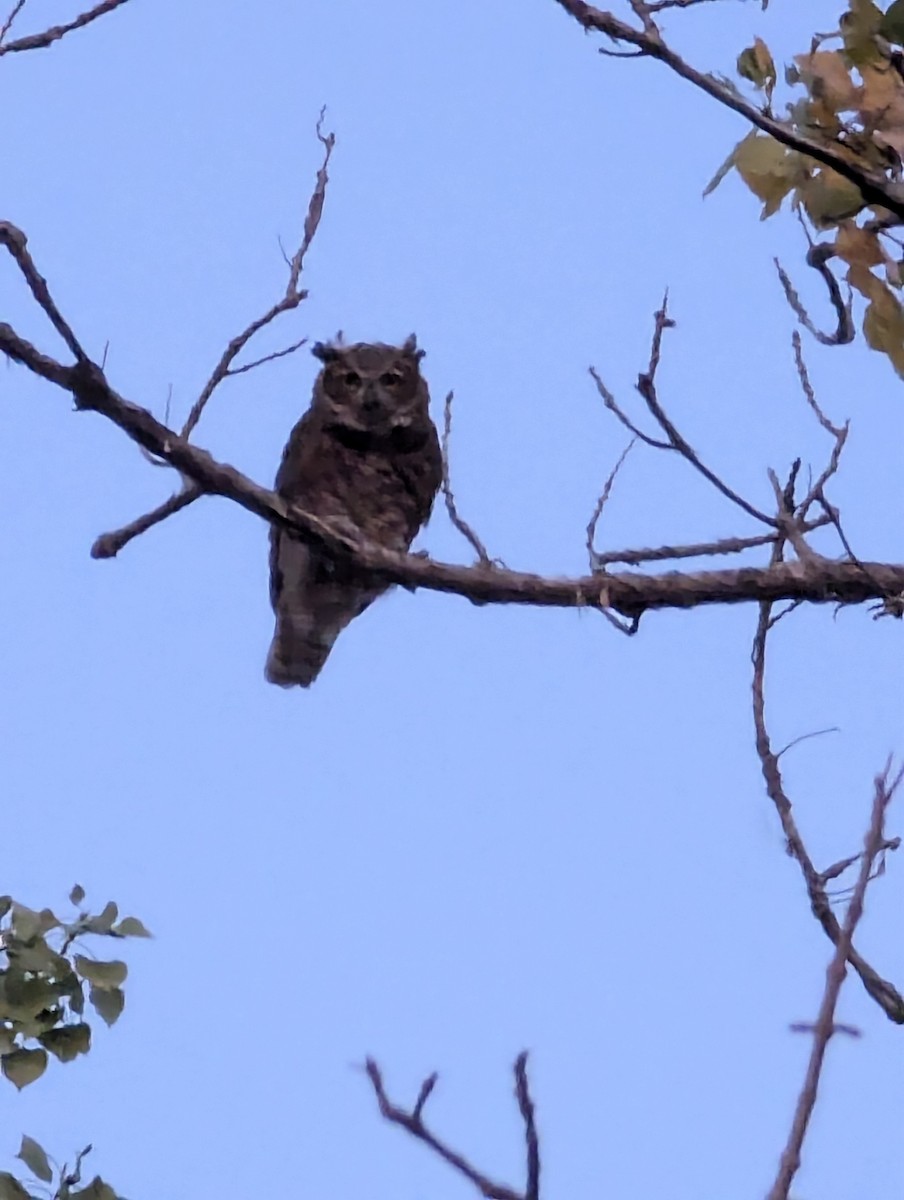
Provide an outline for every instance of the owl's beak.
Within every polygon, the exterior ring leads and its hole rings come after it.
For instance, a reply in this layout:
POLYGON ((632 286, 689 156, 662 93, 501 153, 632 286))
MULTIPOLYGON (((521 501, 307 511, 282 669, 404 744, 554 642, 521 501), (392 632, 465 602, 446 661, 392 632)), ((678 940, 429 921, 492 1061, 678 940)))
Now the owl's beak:
POLYGON ((362 408, 365 413, 371 416, 378 414, 382 408, 382 402, 373 384, 367 384, 362 400, 362 408))

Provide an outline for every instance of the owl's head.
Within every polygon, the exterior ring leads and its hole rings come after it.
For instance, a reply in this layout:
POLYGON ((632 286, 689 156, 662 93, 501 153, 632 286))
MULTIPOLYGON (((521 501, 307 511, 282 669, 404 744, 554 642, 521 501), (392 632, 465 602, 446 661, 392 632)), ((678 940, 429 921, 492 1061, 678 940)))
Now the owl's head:
POLYGON ((332 343, 317 343, 311 352, 324 364, 315 389, 315 401, 327 425, 339 426, 356 432, 381 435, 421 426, 428 417, 429 396, 426 383, 420 373, 419 363, 425 352, 418 349, 415 336, 411 335, 401 347, 377 343, 359 343, 345 346, 339 339, 332 343))

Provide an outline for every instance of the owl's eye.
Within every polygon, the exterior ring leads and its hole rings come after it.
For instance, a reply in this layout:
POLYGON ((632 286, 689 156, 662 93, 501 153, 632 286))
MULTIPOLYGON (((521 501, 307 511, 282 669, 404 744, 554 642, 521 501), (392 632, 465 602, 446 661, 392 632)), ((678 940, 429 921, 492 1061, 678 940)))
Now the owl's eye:
POLYGON ((361 380, 360 376, 354 371, 348 370, 343 376, 343 381, 346 387, 351 388, 355 388, 360 384, 361 380))
POLYGON ((380 376, 380 383, 387 387, 394 387, 399 385, 403 378, 402 372, 394 371, 387 372, 380 376))

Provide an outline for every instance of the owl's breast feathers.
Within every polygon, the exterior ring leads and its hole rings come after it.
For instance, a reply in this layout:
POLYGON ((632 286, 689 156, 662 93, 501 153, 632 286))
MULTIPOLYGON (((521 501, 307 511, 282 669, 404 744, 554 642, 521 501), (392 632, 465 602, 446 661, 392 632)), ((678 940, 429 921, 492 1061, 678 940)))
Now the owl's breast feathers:
POLYGON ((340 426, 325 426, 316 411, 309 410, 292 431, 276 479, 276 491, 285 498, 321 518, 341 517, 352 522, 365 537, 387 547, 407 549, 421 527, 427 522, 442 479, 442 459, 437 433, 429 418, 417 426, 393 429, 389 434, 370 434, 340 426))

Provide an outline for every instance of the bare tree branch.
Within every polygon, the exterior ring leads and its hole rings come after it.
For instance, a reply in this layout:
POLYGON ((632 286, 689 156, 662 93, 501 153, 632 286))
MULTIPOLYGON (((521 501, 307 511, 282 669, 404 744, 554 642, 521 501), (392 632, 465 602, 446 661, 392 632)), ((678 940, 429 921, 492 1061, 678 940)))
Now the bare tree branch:
MULTIPOLYGON (((597 552, 595 548, 595 540, 598 524, 620 469, 637 440, 636 436, 630 441, 617 460, 605 482, 586 529, 586 545, 588 553, 588 559, 591 570, 601 570, 604 556, 597 552)), ((619 558, 611 561, 624 561, 619 558)))
MULTIPOLYGON (((282 314, 298 307, 308 295, 307 291, 298 287, 304 260, 319 227, 329 178, 328 169, 335 142, 335 134, 323 132, 325 109, 321 109, 315 132, 324 149, 324 155, 308 205, 301 242, 292 259, 288 261, 289 275, 285 295, 261 316, 253 321, 229 342, 191 410, 182 430, 183 438, 190 437, 215 389, 228 377, 244 373, 266 363, 293 353, 306 343, 306 338, 300 339, 288 347, 237 367, 233 366, 234 360, 255 334, 282 314)), ((204 489, 195 483, 185 482, 182 490, 150 512, 135 519, 119 529, 99 536, 92 547, 92 556, 98 558, 113 557, 133 539, 194 502, 204 494, 204 489)))
MULTIPOLYGON (((772 601, 762 601, 752 650, 753 674, 752 694, 756 745, 767 793, 778 813, 789 854, 797 863, 802 873, 813 913, 828 937, 837 948, 842 935, 842 930, 831 908, 823 879, 809 855, 795 821, 791 802, 785 790, 778 755, 773 751, 765 717, 765 669, 768 634, 778 618, 772 617, 772 601)), ((866 991, 892 1021, 904 1025, 904 998, 892 984, 881 978, 852 946, 848 945, 845 956, 858 974, 866 991)), ((769 571, 788 565, 782 563, 782 542, 774 545, 769 571)))
MULTIPOLYGON (((231 373, 230 368, 235 358, 254 335, 284 312, 292 311, 307 298, 307 291, 298 287, 305 257, 319 226, 328 182, 328 167, 335 144, 335 134, 324 135, 322 128, 326 110, 322 108, 316 127, 316 136, 324 148, 324 156, 309 203, 300 244, 289 265, 289 277, 284 297, 260 317, 251 322, 244 330, 230 341, 189 414, 182 431, 182 436, 188 438, 198 423, 206 405, 217 386, 231 373)), ((288 353, 304 344, 301 340, 288 350, 279 353, 288 353)), ((279 354, 260 359, 257 363, 264 363, 279 354)), ((257 364, 249 364, 246 370, 257 364)))
POLYGON ((0 29, 0 43, 1 45, 10 30, 17 17, 25 6, 26 0, 17 0, 17 1, 0 29))
POLYGON ((835 312, 837 321, 834 333, 823 333, 813 323, 789 277, 777 258, 773 260, 787 300, 800 322, 821 344, 832 346, 851 343, 854 339, 855 333, 850 297, 846 302, 842 296, 840 285, 828 266, 828 260, 836 254, 834 244, 819 243, 811 245, 805 261, 820 274, 828 288, 830 302, 835 312))
POLYGON ((446 397, 444 407, 444 420, 441 444, 442 476, 442 488, 446 509, 450 520, 454 526, 470 544, 477 554, 479 563, 490 568, 493 564, 483 543, 471 526, 459 515, 451 485, 449 447, 451 434, 453 393, 451 390, 446 397))
POLYGON ((0 56, 9 53, 48 47, 68 33, 87 25, 124 4, 128 0, 104 0, 66 24, 52 27, 40 33, 24 36, 16 40, 4 43, 3 36, 7 33, 15 18, 24 6, 25 0, 19 0, 0 32, 0 56))
POLYGON ((815 1104, 826 1052, 830 1038, 837 1029, 834 1017, 840 991, 846 976, 846 965, 852 951, 852 937, 863 913, 865 896, 873 865, 884 844, 884 820, 886 811, 904 775, 904 766, 890 779, 891 762, 874 781, 874 796, 870 824, 866 835, 859 874, 836 944, 836 950, 827 968, 825 988, 814 1030, 813 1044, 803 1086, 796 1107, 787 1143, 782 1154, 776 1179, 766 1200, 788 1200, 791 1186, 801 1162, 801 1152, 815 1104))
POLYGON ((655 449, 676 451, 723 495, 752 517, 774 528, 777 521, 761 511, 738 494, 705 465, 668 416, 658 399, 656 388, 656 373, 660 362, 662 336, 665 330, 675 325, 667 310, 668 296, 666 292, 660 309, 656 312, 649 364, 647 370, 639 375, 636 387, 667 439, 662 441, 646 434, 628 418, 604 384, 595 368, 591 367, 590 371, 605 405, 635 437, 655 449))
POLYGON ((423 1119, 423 1110, 438 1080, 437 1073, 430 1074, 422 1083, 415 1106, 409 1111, 394 1103, 388 1098, 379 1066, 371 1057, 366 1060, 365 1069, 373 1088, 381 1114, 387 1121, 402 1128, 413 1137, 420 1141, 467 1179, 486 1200, 539 1200, 540 1158, 533 1103, 526 1071, 528 1054, 522 1051, 514 1063, 515 1094, 525 1130, 526 1154, 526 1185, 523 1193, 497 1182, 474 1166, 465 1156, 454 1150, 429 1130, 423 1119))
POLYGON ((614 609, 630 619, 655 608, 688 608, 710 603, 773 602, 780 600, 850 603, 887 599, 904 592, 904 565, 820 561, 818 569, 799 563, 780 563, 768 568, 746 567, 730 570, 651 576, 628 573, 593 575, 576 579, 550 578, 483 565, 467 568, 396 553, 335 530, 328 523, 287 504, 284 500, 161 424, 146 410, 116 394, 99 367, 85 358, 68 367, 43 354, 8 325, 0 323, 0 350, 41 377, 72 394, 78 409, 98 412, 122 428, 133 441, 192 480, 200 491, 222 496, 340 557, 347 557, 391 583, 458 594, 474 602, 513 603, 550 607, 584 607, 590 605, 614 609))

